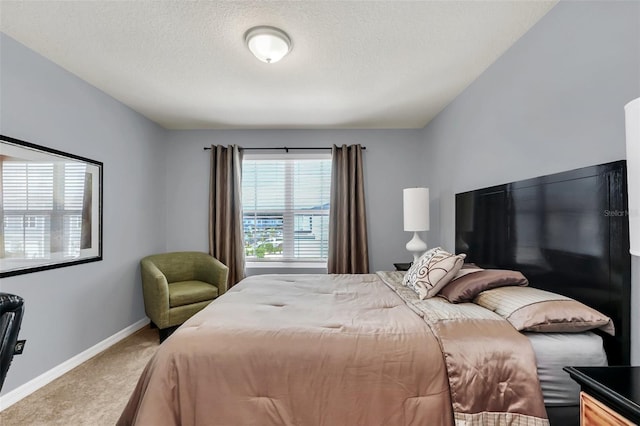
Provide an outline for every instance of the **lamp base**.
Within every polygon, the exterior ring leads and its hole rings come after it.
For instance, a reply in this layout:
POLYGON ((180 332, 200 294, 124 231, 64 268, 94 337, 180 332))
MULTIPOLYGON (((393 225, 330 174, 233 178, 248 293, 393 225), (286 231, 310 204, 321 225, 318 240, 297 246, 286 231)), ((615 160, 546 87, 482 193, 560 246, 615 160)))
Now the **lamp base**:
POLYGON ((425 242, 421 239, 417 232, 414 232, 413 238, 406 244, 406 249, 413 254, 414 260, 414 264, 418 260, 423 253, 427 250, 427 246, 425 242))

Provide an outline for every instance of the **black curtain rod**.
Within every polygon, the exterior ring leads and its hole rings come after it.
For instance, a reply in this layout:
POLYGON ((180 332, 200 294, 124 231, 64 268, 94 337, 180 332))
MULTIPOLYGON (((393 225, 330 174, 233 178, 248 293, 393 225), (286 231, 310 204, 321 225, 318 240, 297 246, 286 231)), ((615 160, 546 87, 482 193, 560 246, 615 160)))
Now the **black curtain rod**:
MULTIPOLYGON (((241 148, 244 150, 285 150, 288 154, 289 150, 320 150, 333 149, 330 147, 258 147, 254 148, 241 148)), ((203 150, 211 150, 211 147, 204 147, 203 150)), ((366 147, 362 147, 363 150, 366 150, 366 147)))

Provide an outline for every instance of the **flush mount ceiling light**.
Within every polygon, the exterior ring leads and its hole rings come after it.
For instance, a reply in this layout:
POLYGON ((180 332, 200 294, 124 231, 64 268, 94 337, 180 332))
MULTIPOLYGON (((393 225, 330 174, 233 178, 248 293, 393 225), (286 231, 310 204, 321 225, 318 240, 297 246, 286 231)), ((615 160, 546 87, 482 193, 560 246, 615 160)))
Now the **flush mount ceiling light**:
POLYGON ((278 28, 266 26, 258 26, 250 29, 245 33, 245 40, 250 51, 260 60, 267 63, 274 63, 282 59, 291 49, 291 41, 287 34, 278 28))

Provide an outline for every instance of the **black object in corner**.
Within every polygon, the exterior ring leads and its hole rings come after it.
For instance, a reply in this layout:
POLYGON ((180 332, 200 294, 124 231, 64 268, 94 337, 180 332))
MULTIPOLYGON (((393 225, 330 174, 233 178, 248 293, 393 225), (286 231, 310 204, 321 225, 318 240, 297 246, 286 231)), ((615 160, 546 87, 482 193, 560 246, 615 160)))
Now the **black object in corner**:
POLYGON ((0 390, 2 389, 8 370, 16 350, 16 345, 18 341, 18 336, 24 311, 24 300, 20 297, 15 295, 4 293, 0 293, 0 390))

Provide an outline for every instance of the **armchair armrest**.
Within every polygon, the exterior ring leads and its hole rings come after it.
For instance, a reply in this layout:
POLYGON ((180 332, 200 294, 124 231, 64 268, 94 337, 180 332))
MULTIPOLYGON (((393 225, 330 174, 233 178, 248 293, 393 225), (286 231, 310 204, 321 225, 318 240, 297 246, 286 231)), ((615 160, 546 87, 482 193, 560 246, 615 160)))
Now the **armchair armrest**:
POLYGON ((169 294, 168 283, 166 277, 154 263, 147 259, 142 259, 140 263, 141 267, 141 271, 144 301, 146 314, 159 328, 163 328, 165 324, 169 322, 169 294))
POLYGON ((206 255, 208 256, 202 258, 203 262, 199 265, 197 274, 201 280, 216 286, 218 289, 218 295, 220 296, 228 290, 228 267, 214 257, 206 255))

